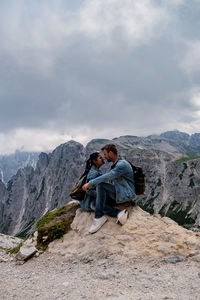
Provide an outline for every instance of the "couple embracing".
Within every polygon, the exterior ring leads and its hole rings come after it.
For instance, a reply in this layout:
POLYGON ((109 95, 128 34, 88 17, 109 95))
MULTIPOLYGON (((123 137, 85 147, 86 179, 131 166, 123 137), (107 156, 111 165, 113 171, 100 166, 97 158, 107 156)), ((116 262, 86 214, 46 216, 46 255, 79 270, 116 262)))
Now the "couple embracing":
POLYGON ((98 231, 103 225, 107 220, 106 215, 117 218, 117 223, 122 225, 126 223, 128 216, 128 211, 124 209, 125 210, 120 210, 114 206, 118 204, 124 203, 132 200, 136 196, 133 177, 133 173, 132 168, 128 161, 120 158, 117 148, 114 144, 107 144, 101 149, 103 153, 105 159, 109 162, 113 162, 113 164, 110 171, 102 175, 100 168, 104 163, 104 159, 99 152, 92 153, 87 161, 85 173, 88 172, 87 179, 87 183, 83 185, 82 189, 86 192, 84 199, 81 203, 82 208, 86 210, 95 210, 95 216, 92 224, 89 230, 89 233, 94 233, 98 231))

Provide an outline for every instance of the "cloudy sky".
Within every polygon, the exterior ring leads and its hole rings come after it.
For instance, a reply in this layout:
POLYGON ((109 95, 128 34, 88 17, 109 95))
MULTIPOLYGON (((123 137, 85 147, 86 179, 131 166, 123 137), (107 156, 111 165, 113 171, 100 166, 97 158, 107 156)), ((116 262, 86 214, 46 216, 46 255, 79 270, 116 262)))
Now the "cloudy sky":
POLYGON ((122 135, 132 135, 145 136, 176 129, 189 133, 200 132, 200 0, 57 0, 1 0, 0 6, 0 154, 9 153, 17 149, 32 151, 43 151, 52 150, 61 143, 74 139, 84 144, 93 138, 112 138, 122 135))

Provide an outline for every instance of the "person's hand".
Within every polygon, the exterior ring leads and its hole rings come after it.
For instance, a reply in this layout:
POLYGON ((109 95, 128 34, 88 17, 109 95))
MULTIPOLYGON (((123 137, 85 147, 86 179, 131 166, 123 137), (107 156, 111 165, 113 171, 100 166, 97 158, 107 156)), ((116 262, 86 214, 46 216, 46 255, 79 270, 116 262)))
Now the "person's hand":
POLYGON ((87 191, 89 189, 90 185, 91 184, 87 183, 83 185, 82 190, 87 191))

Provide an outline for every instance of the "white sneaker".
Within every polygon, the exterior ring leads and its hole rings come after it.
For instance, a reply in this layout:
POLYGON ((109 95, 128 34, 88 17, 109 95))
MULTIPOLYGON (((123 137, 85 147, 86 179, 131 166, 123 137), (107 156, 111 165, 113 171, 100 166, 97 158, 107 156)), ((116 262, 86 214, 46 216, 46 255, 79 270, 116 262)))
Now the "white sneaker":
POLYGON ((93 222, 89 230, 89 233, 94 233, 98 231, 103 225, 107 220, 108 219, 104 216, 100 217, 102 218, 94 218, 93 222))
POLYGON ((117 220, 116 223, 119 224, 124 225, 126 222, 128 218, 128 212, 125 208, 124 210, 120 211, 117 216, 117 220))

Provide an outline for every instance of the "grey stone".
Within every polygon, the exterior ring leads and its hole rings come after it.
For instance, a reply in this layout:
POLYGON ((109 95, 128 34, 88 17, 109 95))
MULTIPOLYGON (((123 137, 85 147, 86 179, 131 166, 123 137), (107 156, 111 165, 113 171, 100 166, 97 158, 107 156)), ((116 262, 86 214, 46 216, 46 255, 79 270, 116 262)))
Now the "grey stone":
POLYGON ((199 255, 192 257, 192 259, 193 261, 200 262, 200 255, 199 255))
POLYGON ((20 261, 24 261, 28 259, 34 255, 37 251, 38 250, 34 247, 36 246, 30 245, 23 245, 20 249, 18 253, 16 255, 16 259, 20 261))
POLYGON ((132 299, 128 296, 122 295, 118 296, 110 296, 106 297, 106 300, 130 300, 132 299))
POLYGON ((16 237, 10 236, 3 234, 0 233, 0 248, 6 249, 6 250, 15 248, 16 247, 21 243, 23 242, 23 239, 18 238, 16 237))
POLYGON ((96 274, 96 278, 104 280, 109 280, 114 278, 117 276, 113 273, 102 273, 104 272, 96 274))
POLYGON ((194 252, 187 254, 187 257, 192 257, 200 254, 200 251, 195 251, 197 252, 194 252))
POLYGON ((23 260, 17 260, 16 263, 16 265, 22 265, 26 262, 23 260))
POLYGON ((170 263, 174 263, 181 262, 186 260, 186 257, 185 256, 177 255, 178 256, 174 256, 166 257, 162 259, 161 258, 161 262, 170 263))

